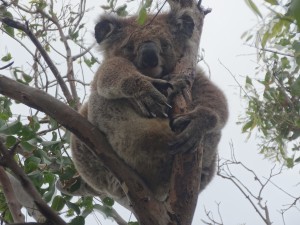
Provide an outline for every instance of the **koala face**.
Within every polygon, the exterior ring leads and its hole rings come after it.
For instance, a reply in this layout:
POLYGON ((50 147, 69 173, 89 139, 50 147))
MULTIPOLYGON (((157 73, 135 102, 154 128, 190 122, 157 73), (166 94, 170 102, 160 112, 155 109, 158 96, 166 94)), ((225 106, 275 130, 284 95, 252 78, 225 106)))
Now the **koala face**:
POLYGON ((179 58, 182 56, 188 43, 189 39, 192 35, 194 27, 193 19, 187 14, 176 15, 176 13, 171 13, 167 14, 162 14, 155 16, 149 15, 146 23, 142 26, 137 23, 137 17, 121 18, 107 15, 102 17, 95 27, 95 38, 104 51, 106 59, 112 57, 122 57, 127 59, 134 64, 138 71, 145 75, 155 78, 159 78, 171 72, 179 58))

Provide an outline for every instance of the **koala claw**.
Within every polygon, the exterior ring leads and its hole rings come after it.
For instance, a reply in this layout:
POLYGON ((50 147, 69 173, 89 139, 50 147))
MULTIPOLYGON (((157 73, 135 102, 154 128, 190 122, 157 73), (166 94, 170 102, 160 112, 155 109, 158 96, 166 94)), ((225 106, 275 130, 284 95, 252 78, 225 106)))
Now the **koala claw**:
POLYGON ((187 117, 189 116, 184 115, 186 116, 178 116, 170 120, 170 126, 173 132, 181 132, 187 127, 191 120, 189 120, 191 119, 187 117))
POLYGON ((156 118, 157 117, 155 113, 150 112, 150 115, 154 118, 156 118))
POLYGON ((195 121, 191 123, 191 118, 187 115, 182 115, 184 116, 179 116, 170 121, 170 125, 172 130, 177 132, 181 132, 177 135, 177 140, 169 143, 170 151, 171 154, 175 154, 182 153, 192 152, 196 151, 197 147, 199 144, 202 136, 202 132, 198 130, 197 123, 196 121, 195 121))
POLYGON ((164 104, 170 109, 172 109, 172 106, 167 103, 164 104))

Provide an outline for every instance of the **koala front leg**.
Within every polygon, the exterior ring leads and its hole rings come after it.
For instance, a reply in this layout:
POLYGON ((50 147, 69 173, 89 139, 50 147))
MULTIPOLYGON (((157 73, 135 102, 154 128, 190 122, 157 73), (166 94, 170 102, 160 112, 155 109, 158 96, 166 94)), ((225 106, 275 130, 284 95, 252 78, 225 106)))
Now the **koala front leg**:
MULTIPOLYGON (((192 87, 192 102, 187 113, 178 115, 171 119, 170 125, 173 130, 179 131, 176 141, 170 143, 171 151, 173 154, 195 150, 202 138, 208 134, 218 132, 223 128, 227 120, 228 116, 227 102, 225 97, 221 90, 217 87, 204 75, 202 71, 198 70, 196 74, 196 77, 192 87)), ((174 88, 178 92, 175 87, 184 88, 184 79, 175 81, 174 88)))
POLYGON ((172 130, 181 132, 177 136, 176 141, 170 143, 171 151, 172 154, 182 153, 191 151, 196 150, 201 140, 205 134, 211 132, 217 125, 218 120, 216 115, 213 111, 208 108, 202 107, 198 107, 192 111, 185 114, 178 115, 170 121, 170 125, 172 130))
POLYGON ((97 73, 92 85, 92 91, 94 90, 98 92, 98 94, 108 99, 116 99, 127 98, 136 104, 140 110, 142 114, 148 117, 154 117, 158 116, 163 117, 167 117, 167 108, 170 107, 167 102, 167 97, 163 94, 171 86, 169 82, 161 79, 155 79, 141 74, 131 62, 123 58, 118 57, 114 57, 103 62, 97 73))

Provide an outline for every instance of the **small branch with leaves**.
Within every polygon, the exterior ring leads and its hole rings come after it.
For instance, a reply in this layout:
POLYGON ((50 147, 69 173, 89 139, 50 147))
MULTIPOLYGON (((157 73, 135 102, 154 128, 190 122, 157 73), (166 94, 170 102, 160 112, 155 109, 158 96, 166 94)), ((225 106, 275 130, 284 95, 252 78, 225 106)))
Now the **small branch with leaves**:
MULTIPOLYGON (((58 225, 66 225, 66 223, 48 206, 37 191, 32 183, 22 168, 20 168, 14 158, 14 151, 9 151, 2 142, 1 140, 0 143, 0 165, 4 167, 9 168, 15 175, 20 182, 22 186, 32 198, 36 205, 36 206, 43 215, 52 222, 58 225)), ((1 92, 2 88, 0 88, 1 92)))

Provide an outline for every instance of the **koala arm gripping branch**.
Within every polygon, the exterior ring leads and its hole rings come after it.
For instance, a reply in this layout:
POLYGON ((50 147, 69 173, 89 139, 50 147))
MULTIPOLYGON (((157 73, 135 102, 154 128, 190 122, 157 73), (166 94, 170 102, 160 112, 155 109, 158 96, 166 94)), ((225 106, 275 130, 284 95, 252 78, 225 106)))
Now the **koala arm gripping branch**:
MULTIPOLYGON (((199 144, 199 141, 207 134, 217 134, 224 126, 228 118, 228 111, 226 98, 221 90, 212 83, 200 69, 198 69, 196 75, 191 91, 193 101, 191 103, 187 112, 177 115, 172 119, 170 124, 173 130, 178 131, 179 133, 176 141, 170 143, 171 147, 171 151, 174 155, 180 152, 185 152, 194 151, 199 144)), ((183 82, 180 79, 179 82, 183 82)))
POLYGON ((92 84, 92 92, 97 92, 102 97, 108 99, 117 99, 126 98, 128 99, 137 105, 142 114, 148 117, 153 117, 158 116, 167 117, 166 111, 166 107, 170 107, 167 103, 167 99, 163 92, 171 86, 167 81, 160 79, 155 79, 141 74, 131 62, 124 58, 118 57, 113 57, 103 62, 96 75, 92 84))

